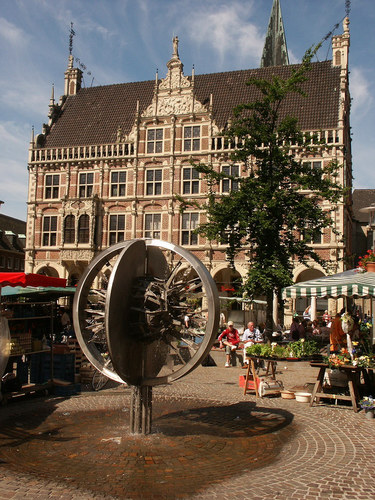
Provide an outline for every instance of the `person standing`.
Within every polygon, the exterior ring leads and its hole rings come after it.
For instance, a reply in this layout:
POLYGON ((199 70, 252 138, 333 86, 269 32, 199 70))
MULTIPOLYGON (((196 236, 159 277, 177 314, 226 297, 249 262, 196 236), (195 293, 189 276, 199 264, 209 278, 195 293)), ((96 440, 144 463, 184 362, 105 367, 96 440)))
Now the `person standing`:
POLYGON ((231 353, 237 349, 240 341, 239 335, 237 329, 235 329, 232 321, 228 321, 227 327, 221 334, 218 339, 220 343, 220 348, 223 348, 225 344, 226 360, 225 367, 230 367, 230 359, 231 353))
POLYGON ((341 319, 341 314, 337 313, 334 320, 333 320, 330 331, 330 351, 333 352, 337 352, 339 351, 342 344, 344 343, 345 339, 345 334, 342 328, 341 319))

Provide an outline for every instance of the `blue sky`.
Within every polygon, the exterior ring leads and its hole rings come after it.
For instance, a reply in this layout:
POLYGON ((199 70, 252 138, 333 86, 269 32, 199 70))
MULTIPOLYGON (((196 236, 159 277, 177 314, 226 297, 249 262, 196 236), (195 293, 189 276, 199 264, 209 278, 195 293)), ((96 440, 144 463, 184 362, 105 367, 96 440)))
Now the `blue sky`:
MULTIPOLYGON (((179 52, 186 74, 190 74, 193 64, 197 74, 258 67, 262 51, 273 0, 0 0, 0 108, 0 200, 5 202, 0 209, 3 214, 26 220, 26 210, 28 175, 27 170, 28 150, 32 126, 38 134, 47 118, 52 83, 57 100, 64 90, 64 72, 68 66, 70 21, 74 23, 75 32, 73 54, 87 68, 83 78, 86 86, 154 79, 157 67, 161 78, 166 75, 166 64, 172 53, 172 36, 179 35, 179 52)), ((352 100, 353 175, 355 188, 375 188, 375 63, 375 0, 352 0, 350 16, 351 45, 350 52, 350 85, 352 100)), ((282 9, 290 62, 299 62, 307 48, 319 41, 340 21, 340 26, 334 34, 342 34, 342 20, 345 15, 345 0, 281 0, 282 9)), ((328 39, 318 53, 319 60, 331 59, 331 45, 328 39)))

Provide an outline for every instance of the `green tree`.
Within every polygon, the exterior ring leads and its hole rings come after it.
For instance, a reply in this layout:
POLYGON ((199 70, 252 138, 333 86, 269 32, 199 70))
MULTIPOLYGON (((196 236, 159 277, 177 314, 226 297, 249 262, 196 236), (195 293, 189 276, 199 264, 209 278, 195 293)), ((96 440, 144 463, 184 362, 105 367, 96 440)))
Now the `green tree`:
MULTIPOLYGON (((267 330, 272 331, 272 306, 274 293, 280 296, 281 288, 292 284, 293 259, 306 263, 311 258, 326 268, 328 264, 308 244, 326 228, 333 225, 332 214, 321 205, 325 199, 333 205, 342 199, 344 191, 337 181, 339 166, 334 162, 320 169, 313 169, 308 163, 298 160, 291 148, 297 144, 307 150, 314 148, 318 142, 317 137, 302 133, 298 126, 296 118, 282 113, 282 106, 288 95, 295 93, 303 95, 302 84, 307 80, 312 58, 320 46, 306 52, 302 64, 292 70, 290 77, 285 79, 275 76, 271 80, 255 79, 249 81, 247 85, 256 85, 260 98, 254 102, 243 104, 234 109, 235 120, 226 135, 228 140, 240 139, 240 146, 232 155, 232 161, 242 163, 244 171, 237 177, 215 171, 210 165, 200 164, 194 165, 208 182, 208 202, 199 206, 207 212, 207 221, 198 228, 198 233, 221 244, 227 245, 227 254, 232 264, 237 253, 242 250, 248 250, 249 268, 242 292, 250 298, 256 295, 265 295, 267 302, 267 330), (219 195, 217 187, 223 178, 229 178, 238 187, 226 196, 219 195)), ((183 211, 186 206, 185 202, 179 197, 183 211)))

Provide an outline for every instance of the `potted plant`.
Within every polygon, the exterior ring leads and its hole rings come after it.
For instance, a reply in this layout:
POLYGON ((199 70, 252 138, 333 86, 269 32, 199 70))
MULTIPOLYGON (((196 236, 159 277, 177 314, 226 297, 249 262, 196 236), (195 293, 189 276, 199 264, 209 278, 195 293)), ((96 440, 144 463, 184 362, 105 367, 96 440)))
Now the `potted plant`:
POLYGON ((375 251, 373 250, 368 250, 366 254, 364 256, 360 257, 359 258, 359 267, 364 270, 368 272, 375 272, 375 251))
POLYGON ((364 396, 359 402, 360 406, 365 410, 365 414, 367 418, 374 418, 374 412, 375 404, 374 400, 372 396, 364 396))

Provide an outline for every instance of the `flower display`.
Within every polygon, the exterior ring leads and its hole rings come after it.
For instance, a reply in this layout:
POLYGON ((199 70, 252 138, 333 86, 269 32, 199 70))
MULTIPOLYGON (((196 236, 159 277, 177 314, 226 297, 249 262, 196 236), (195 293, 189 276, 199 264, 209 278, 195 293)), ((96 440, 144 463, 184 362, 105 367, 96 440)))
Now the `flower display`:
POLYGON ((365 396, 367 397, 363 397, 359 402, 359 406, 360 404, 361 408, 369 410, 370 409, 374 409, 375 407, 375 402, 373 397, 371 396, 365 396))
POLYGON ((371 250, 368 250, 366 254, 363 256, 359 257, 359 267, 364 270, 366 269, 366 264, 369 262, 375 262, 375 251, 371 250))
POLYGON ((360 331, 364 333, 369 333, 372 327, 372 323, 368 321, 360 321, 359 328, 360 326, 360 331))
POLYGON ((338 353, 332 353, 329 357, 325 358, 326 363, 332 368, 339 368, 344 365, 348 365, 357 366, 363 368, 371 368, 375 366, 375 359, 374 355, 371 351, 367 354, 362 353, 360 348, 358 348, 358 342, 355 342, 356 345, 352 351, 352 356, 349 352, 348 349, 344 348, 338 353))

